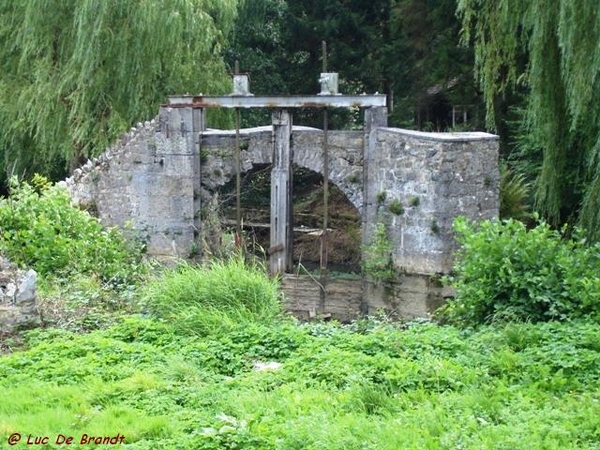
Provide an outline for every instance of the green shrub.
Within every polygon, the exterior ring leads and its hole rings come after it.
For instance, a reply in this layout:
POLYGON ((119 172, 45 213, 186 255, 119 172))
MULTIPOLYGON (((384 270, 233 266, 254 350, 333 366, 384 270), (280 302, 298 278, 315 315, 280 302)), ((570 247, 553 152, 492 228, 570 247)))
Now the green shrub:
POLYGON ((175 322, 180 331, 204 334, 220 329, 230 329, 240 322, 269 321, 278 316, 281 310, 277 282, 270 279, 262 269, 255 265, 248 265, 242 258, 237 257, 224 261, 215 261, 205 266, 192 266, 186 265, 167 272, 148 287, 145 298, 150 309, 156 316, 175 322))
POLYGON ((569 240, 543 222, 528 231, 524 224, 516 220, 498 221, 485 221, 475 225, 459 217, 453 224, 461 247, 456 255, 455 274, 450 280, 456 291, 456 298, 445 306, 439 313, 442 319, 471 326, 496 320, 539 321, 560 320, 590 316, 598 320, 600 308, 600 244, 590 245, 577 233, 569 240))
POLYGON ((64 275, 78 273, 98 276, 104 283, 119 284, 129 282, 139 268, 140 249, 129 245, 119 230, 104 228, 97 219, 71 205, 71 200, 67 192, 59 186, 50 184, 45 178, 36 175, 31 183, 19 182, 14 177, 10 182, 10 197, 0 199, 0 250, 12 261, 21 266, 33 267, 40 274, 64 275))

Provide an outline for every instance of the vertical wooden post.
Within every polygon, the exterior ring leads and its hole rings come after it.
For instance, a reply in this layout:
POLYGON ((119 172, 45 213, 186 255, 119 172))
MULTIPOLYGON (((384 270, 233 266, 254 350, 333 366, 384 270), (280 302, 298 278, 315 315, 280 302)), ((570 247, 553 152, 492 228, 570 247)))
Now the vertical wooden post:
POLYGON ((271 274, 275 275, 292 269, 292 256, 293 230, 291 221, 292 213, 292 154, 290 142, 292 126, 292 117, 288 110, 279 109, 274 112, 272 117, 273 129, 273 166, 271 172, 271 203, 269 265, 271 274))

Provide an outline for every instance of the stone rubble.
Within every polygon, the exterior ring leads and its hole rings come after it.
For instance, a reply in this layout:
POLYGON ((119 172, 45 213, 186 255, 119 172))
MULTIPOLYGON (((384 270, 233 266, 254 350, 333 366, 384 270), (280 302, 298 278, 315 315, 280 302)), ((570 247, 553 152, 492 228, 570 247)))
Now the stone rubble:
POLYGON ((0 257, 0 335, 10 334, 17 330, 35 327, 41 325, 41 317, 38 308, 36 290, 36 281, 37 275, 34 270, 21 270, 4 258, 0 257))

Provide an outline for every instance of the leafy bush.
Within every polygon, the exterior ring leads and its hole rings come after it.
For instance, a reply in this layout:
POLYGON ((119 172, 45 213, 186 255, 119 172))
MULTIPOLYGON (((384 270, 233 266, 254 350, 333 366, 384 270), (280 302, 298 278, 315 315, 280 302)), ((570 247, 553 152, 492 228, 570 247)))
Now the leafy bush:
POLYGON ((128 244, 119 230, 104 228, 97 219, 71 205, 71 200, 67 192, 57 185, 53 185, 44 178, 36 175, 31 183, 19 182, 14 178, 10 181, 10 197, 0 199, 0 250, 12 261, 22 266, 32 267, 40 274, 64 275, 82 273, 98 276, 102 281, 114 284, 128 283, 139 268, 140 249, 128 244))
POLYGON ((249 265, 242 258, 237 257, 224 261, 215 261, 205 266, 192 266, 186 265, 167 272, 148 287, 145 298, 150 309, 156 316, 175 322, 180 330, 189 332, 204 333, 218 329, 230 329, 240 322, 270 321, 279 315, 281 311, 277 282, 270 279, 262 269, 256 265, 249 265))
POLYGON ((462 248, 456 253, 455 274, 450 281, 456 289, 456 298, 445 306, 439 316, 450 321, 467 325, 474 325, 499 320, 548 321, 590 316, 600 319, 600 244, 590 245, 577 233, 569 240, 543 222, 528 231, 524 224, 515 220, 501 222, 488 220, 474 225, 463 218, 458 218, 453 225, 462 248))

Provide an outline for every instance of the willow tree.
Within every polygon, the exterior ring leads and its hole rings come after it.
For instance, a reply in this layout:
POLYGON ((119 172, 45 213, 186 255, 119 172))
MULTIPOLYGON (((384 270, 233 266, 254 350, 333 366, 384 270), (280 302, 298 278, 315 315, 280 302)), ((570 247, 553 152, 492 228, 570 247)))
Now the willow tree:
POLYGON ((225 37, 235 18, 238 0, 16 0, 0 2, 0 149, 3 153, 2 169, 20 174, 35 170, 50 174, 76 163, 83 157, 99 153, 133 123, 153 117, 167 94, 190 92, 221 92, 228 89, 224 64, 220 56, 225 37))
POLYGON ((492 2, 485 0, 458 0, 458 11, 463 23, 463 39, 474 44, 476 59, 476 74, 485 96, 490 124, 494 121, 494 100, 520 87, 525 93, 525 106, 522 118, 522 141, 537 146, 543 155, 536 181, 536 205, 540 211, 556 224, 569 219, 572 214, 578 215, 580 223, 596 239, 600 238, 600 47, 600 13, 597 0, 504 0, 492 2))

